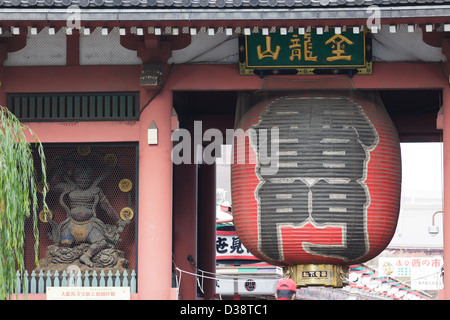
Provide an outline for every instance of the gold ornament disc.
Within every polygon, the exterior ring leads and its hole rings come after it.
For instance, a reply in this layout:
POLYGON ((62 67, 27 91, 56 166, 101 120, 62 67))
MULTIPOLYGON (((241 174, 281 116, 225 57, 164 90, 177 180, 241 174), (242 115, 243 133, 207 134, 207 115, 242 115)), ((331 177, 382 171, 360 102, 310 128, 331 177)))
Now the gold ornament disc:
POLYGON ((119 189, 123 192, 128 192, 132 189, 133 185, 130 179, 124 178, 125 179, 121 179, 119 183, 119 189))
POLYGON ((116 155, 112 154, 106 154, 104 157, 104 161, 108 166, 113 167, 117 164, 118 161, 116 155))
MULTIPOLYGON (((40 181, 37 185, 37 188, 38 192, 42 194, 44 191, 44 181, 40 181)), ((46 192, 48 192, 50 187, 49 183, 47 181, 47 185, 46 192)))
POLYGON ((48 222, 48 218, 51 219, 53 218, 53 213, 49 210, 41 210, 39 214, 39 218, 42 222, 46 223, 48 222))
POLYGON ((123 207, 125 208, 122 208, 119 215, 122 220, 130 220, 134 217, 134 213, 132 209, 128 207, 123 207))
POLYGON ((91 151, 91 147, 89 146, 79 146, 81 147, 77 147, 77 151, 81 156, 85 156, 89 155, 91 151))

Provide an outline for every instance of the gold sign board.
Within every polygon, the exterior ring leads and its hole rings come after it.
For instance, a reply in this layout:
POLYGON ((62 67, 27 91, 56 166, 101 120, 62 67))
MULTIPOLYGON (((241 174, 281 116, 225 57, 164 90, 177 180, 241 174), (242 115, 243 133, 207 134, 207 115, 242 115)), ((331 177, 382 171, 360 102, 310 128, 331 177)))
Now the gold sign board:
POLYGON ((310 32, 299 32, 294 30, 285 34, 277 33, 256 33, 241 36, 239 45, 240 55, 240 75, 285 74, 372 74, 371 35, 364 31, 355 33, 349 29, 338 33, 332 28, 319 32, 316 28, 312 28, 310 32))
POLYGON ((305 264, 303 265, 296 265, 285 267, 284 273, 296 282, 297 287, 317 285, 335 287, 339 288, 347 285, 348 271, 348 266, 325 264, 305 264))

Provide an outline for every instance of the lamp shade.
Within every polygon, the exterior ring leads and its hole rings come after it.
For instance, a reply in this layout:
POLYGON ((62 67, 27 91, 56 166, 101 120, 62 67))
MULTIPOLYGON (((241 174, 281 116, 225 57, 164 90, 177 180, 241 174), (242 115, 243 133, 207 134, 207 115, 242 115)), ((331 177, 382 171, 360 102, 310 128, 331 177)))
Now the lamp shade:
POLYGON ((306 264, 335 264, 346 265, 364 262, 378 255, 389 243, 395 231, 399 212, 401 181, 401 165, 400 146, 397 131, 382 104, 377 100, 358 96, 318 94, 277 97, 255 104, 244 115, 235 129, 245 133, 246 140, 235 137, 232 171, 232 199, 234 223, 240 239, 247 249, 260 259, 269 263, 282 266, 306 264), (241 161, 244 154, 246 161, 241 161))

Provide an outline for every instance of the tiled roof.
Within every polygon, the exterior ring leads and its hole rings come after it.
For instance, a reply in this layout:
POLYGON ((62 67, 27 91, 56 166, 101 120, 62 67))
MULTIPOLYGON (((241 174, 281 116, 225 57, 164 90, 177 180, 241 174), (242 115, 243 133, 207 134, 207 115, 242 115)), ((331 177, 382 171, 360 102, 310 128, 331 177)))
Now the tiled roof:
POLYGON ((349 6, 353 7, 358 6, 366 7, 372 5, 378 5, 382 6, 387 5, 391 6, 408 5, 435 5, 450 4, 450 0, 0 0, 0 7, 66 7, 72 5, 77 5, 81 7, 96 7, 100 8, 123 7, 164 8, 169 8, 173 7, 180 8, 272 8, 278 7, 287 8, 293 7, 298 8, 311 8, 349 6))
POLYGON ((82 15, 83 21, 121 21, 156 21, 160 23, 172 21, 182 21, 189 26, 192 22, 219 21, 273 21, 311 23, 311 21, 332 21, 330 25, 334 23, 344 23, 344 20, 360 21, 365 21, 375 13, 382 19, 387 20, 391 23, 415 23, 416 19, 422 18, 421 23, 450 23, 450 0, 0 0, 0 21, 12 21, 24 23, 30 23, 34 21, 62 21, 67 20, 68 8, 74 7, 83 10, 82 15), (377 12, 372 11, 375 4, 377 12))

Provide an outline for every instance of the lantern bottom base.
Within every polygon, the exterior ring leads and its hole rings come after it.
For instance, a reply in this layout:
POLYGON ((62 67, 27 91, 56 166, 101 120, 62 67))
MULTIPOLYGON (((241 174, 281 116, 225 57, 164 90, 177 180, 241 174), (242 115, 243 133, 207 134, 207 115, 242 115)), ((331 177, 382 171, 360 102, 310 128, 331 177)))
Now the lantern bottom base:
POLYGON ((298 265, 291 265, 284 268, 284 275, 291 278, 296 282, 297 287, 312 286, 328 286, 338 288, 342 288, 348 284, 348 266, 329 264, 302 264, 298 265))

